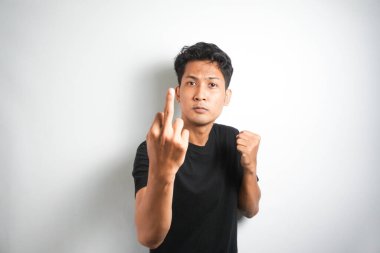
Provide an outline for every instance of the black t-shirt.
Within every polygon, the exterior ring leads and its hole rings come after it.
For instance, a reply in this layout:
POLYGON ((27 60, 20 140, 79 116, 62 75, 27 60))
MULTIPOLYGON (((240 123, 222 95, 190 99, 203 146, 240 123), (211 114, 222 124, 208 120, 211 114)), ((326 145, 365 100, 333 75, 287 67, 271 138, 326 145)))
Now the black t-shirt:
MULTIPOLYGON (((176 174, 172 207, 172 221, 170 229, 164 241, 158 248, 149 252, 180 253, 237 253, 237 214, 238 196, 243 172, 240 162, 240 155, 236 147, 236 141, 237 129, 214 123, 205 146, 197 146, 190 143, 186 155, 184 163, 176 174)), ((135 192, 147 185, 149 163, 147 154, 146 141, 138 147, 134 164, 133 175, 135 182, 135 192)))

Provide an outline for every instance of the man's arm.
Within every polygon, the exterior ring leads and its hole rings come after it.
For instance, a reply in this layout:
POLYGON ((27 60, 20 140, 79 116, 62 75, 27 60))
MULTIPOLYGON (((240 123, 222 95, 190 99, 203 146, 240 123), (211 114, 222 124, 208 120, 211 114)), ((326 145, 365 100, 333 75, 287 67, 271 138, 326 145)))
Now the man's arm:
POLYGON ((258 213, 259 209, 259 202, 261 195, 260 189, 258 185, 256 172, 257 162, 257 154, 260 141, 260 136, 256 134, 252 133, 248 131, 243 131, 238 134, 237 139, 237 148, 240 153, 241 151, 241 164, 243 168, 243 176, 240 190, 239 195, 239 200, 238 207, 242 212, 244 216, 250 218, 254 216, 258 213))
POLYGON ((152 179, 147 186, 139 190, 136 195, 135 217, 135 221, 137 232, 138 241, 143 245, 151 249, 156 248, 162 243, 166 236, 171 224, 172 214, 172 209, 173 183, 168 183, 168 184, 157 182, 152 182, 152 179))
POLYGON ((136 195, 135 212, 135 220, 138 240, 142 244, 150 248, 157 248, 164 240, 170 228, 172 217, 172 205, 174 182, 175 176, 178 170, 183 163, 188 145, 189 134, 188 130, 183 129, 183 123, 182 119, 178 119, 172 124, 174 109, 174 89, 168 90, 164 112, 158 113, 147 135, 147 149, 149 160, 149 169, 147 186, 139 190, 136 195))

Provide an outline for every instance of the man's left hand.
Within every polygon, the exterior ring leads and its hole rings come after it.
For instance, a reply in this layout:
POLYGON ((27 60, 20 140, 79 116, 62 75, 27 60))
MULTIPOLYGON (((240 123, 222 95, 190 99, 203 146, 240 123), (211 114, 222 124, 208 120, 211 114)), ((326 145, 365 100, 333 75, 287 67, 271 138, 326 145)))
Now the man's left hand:
POLYGON ((257 156, 257 154, 261 138, 260 136, 254 133, 244 130, 246 131, 242 131, 236 136, 237 140, 236 142, 237 144, 237 149, 241 154, 241 163, 242 167, 246 170, 248 170, 248 172, 256 174, 257 156))

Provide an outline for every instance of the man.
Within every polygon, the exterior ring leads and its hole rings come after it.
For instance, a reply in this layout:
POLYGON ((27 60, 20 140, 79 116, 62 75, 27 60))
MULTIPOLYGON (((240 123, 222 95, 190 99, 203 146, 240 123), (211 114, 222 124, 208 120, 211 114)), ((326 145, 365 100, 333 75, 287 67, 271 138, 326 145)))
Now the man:
POLYGON ((135 219, 138 241, 153 252, 177 253, 196 252, 212 253, 216 252, 237 253, 237 208, 247 217, 253 217, 258 211, 260 195, 261 195, 256 174, 257 154, 260 140, 259 136, 248 131, 240 132, 234 128, 214 123, 231 98, 231 92, 228 88, 233 71, 230 58, 214 44, 201 42, 189 47, 184 47, 175 60, 175 68, 178 79, 178 87, 168 90, 164 111, 157 114, 144 142, 138 148, 134 164, 135 193, 136 197, 135 219), (175 98, 181 107, 181 117, 173 122, 174 104, 175 98))

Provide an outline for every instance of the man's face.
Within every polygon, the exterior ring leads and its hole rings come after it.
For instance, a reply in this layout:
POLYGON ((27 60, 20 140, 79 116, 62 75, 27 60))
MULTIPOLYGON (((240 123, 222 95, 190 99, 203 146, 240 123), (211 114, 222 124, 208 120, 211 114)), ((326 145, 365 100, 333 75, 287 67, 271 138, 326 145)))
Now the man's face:
POLYGON ((186 126, 203 126, 214 122, 221 113, 224 106, 228 105, 232 91, 225 89, 225 81, 222 73, 219 69, 217 64, 209 61, 192 61, 187 63, 185 69, 180 86, 176 86, 176 98, 180 105, 183 119, 186 126))

